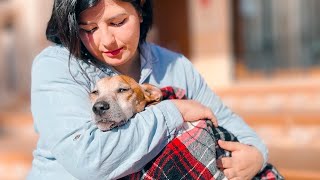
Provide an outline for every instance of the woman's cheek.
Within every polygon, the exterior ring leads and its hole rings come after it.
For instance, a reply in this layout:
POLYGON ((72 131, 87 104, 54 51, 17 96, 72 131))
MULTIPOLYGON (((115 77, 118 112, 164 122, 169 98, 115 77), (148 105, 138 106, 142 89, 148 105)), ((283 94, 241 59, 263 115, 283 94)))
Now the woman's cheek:
POLYGON ((96 46, 94 39, 93 34, 88 33, 84 32, 80 33, 80 38, 85 47, 89 50, 90 53, 95 54, 96 46))
POLYGON ((92 34, 90 34, 85 32, 81 32, 80 35, 82 42, 86 45, 91 44, 93 42, 93 38, 92 34))

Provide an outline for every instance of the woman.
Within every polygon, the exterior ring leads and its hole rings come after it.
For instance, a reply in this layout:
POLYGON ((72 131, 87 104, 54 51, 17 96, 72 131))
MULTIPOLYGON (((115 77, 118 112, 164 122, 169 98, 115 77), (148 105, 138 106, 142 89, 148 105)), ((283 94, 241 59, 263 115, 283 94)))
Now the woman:
POLYGON ((36 130, 39 134, 39 142, 35 151, 32 169, 28 177, 30 179, 116 179, 140 170, 147 163, 156 156, 178 132, 183 121, 189 121, 207 118, 214 118, 212 112, 217 116, 219 125, 234 133, 241 143, 231 142, 219 142, 220 147, 232 151, 232 157, 222 159, 219 165, 229 179, 250 179, 263 167, 267 159, 267 148, 258 137, 240 118, 227 108, 213 92, 208 87, 201 76, 184 56, 145 42, 146 36, 152 22, 151 0, 55 0, 52 15, 47 27, 46 37, 55 44, 45 49, 35 58, 32 69, 31 106, 36 130), (131 119, 129 123, 114 130, 105 132, 100 132, 91 119, 91 107, 88 94, 98 79, 116 74, 124 74, 132 77, 140 83, 150 83, 160 87, 169 85, 185 89, 190 100, 167 100, 148 108, 131 119))

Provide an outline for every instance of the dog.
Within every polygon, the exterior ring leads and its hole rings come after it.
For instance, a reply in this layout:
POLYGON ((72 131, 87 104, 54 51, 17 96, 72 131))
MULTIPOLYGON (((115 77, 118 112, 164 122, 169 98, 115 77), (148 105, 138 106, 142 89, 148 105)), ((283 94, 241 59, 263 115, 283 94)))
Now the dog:
POLYGON ((107 77, 103 78, 98 81, 94 89, 90 94, 90 98, 92 105, 92 110, 94 118, 94 122, 101 131, 107 131, 124 124, 132 117, 137 113, 143 111, 145 108, 147 106, 158 103, 162 100, 162 93, 160 89, 150 84, 139 84, 133 79, 127 76, 123 75, 115 75, 117 76, 107 77))

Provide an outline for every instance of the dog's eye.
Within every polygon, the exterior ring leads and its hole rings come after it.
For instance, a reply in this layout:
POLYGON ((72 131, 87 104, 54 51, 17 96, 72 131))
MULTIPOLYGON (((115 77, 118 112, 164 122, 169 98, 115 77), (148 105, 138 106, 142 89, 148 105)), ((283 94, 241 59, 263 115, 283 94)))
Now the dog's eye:
POLYGON ((93 90, 91 93, 91 94, 96 95, 100 94, 99 93, 99 91, 97 90, 93 90))
POLYGON ((128 91, 130 88, 119 88, 118 91, 120 93, 128 91))

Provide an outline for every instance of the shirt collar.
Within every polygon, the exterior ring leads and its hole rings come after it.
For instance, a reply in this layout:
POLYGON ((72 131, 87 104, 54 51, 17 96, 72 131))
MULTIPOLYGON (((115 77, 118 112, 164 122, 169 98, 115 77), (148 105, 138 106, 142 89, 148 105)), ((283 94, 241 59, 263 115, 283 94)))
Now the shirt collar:
POLYGON ((141 69, 141 76, 139 82, 139 83, 143 83, 148 78, 152 71, 152 65, 156 60, 157 59, 153 56, 150 44, 145 42, 145 43, 140 44, 139 49, 140 49, 140 53, 141 69))

